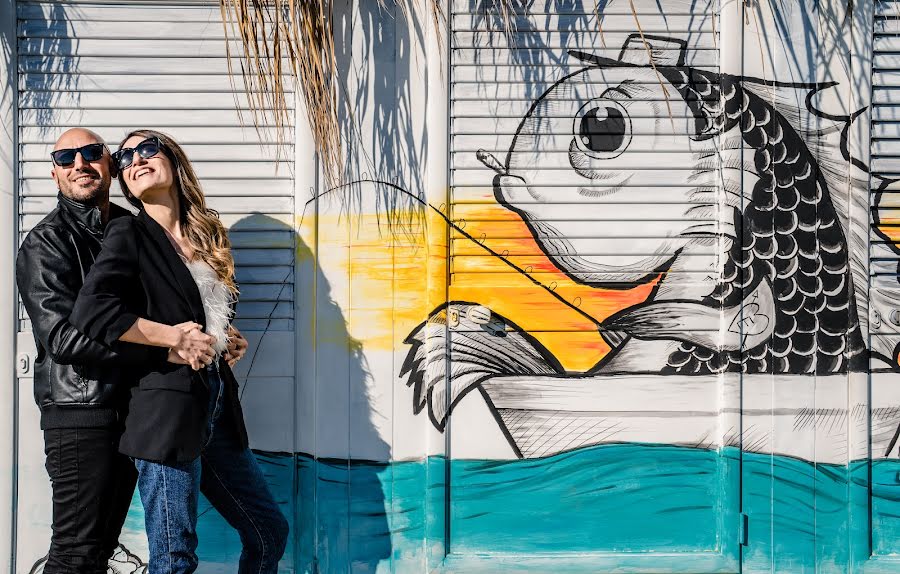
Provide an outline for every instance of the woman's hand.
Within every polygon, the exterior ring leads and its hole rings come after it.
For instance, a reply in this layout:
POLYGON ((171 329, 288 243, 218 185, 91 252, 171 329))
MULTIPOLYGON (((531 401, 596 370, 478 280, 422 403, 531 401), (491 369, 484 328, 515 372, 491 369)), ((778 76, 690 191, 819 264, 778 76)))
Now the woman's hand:
POLYGON ((202 331, 203 329, 202 325, 192 321, 187 321, 173 326, 181 330, 185 333, 188 333, 195 329, 202 331))
POLYGON ((179 365, 186 365, 189 363, 185 360, 174 351, 169 348, 167 358, 167 362, 179 365))
POLYGON ((198 324, 188 330, 184 323, 172 327, 176 331, 175 336, 177 342, 169 348, 174 353, 189 364, 194 370, 198 370, 212 363, 215 353, 212 347, 216 340, 215 338, 202 332, 198 324))
POLYGON ((249 345, 247 341, 237 329, 232 325, 230 325, 228 330, 229 342, 225 353, 224 358, 228 363, 230 367, 233 367, 244 355, 249 345))
POLYGON ((194 322, 185 322, 173 326, 155 322, 139 317, 130 328, 119 339, 123 341, 138 344, 165 347, 169 349, 169 361, 175 363, 180 362, 172 359, 176 357, 180 358, 185 364, 189 364, 194 370, 198 370, 210 364, 216 356, 212 346, 215 342, 215 338, 202 332, 202 326, 194 322))

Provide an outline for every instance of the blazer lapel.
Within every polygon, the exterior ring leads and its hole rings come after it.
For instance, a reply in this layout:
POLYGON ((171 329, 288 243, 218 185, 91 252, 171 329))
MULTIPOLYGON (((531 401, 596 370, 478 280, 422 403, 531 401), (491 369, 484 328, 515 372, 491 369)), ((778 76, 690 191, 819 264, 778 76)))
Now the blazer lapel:
POLYGON ((193 315, 193 320, 205 327, 206 319, 201 296, 192 275, 183 261, 170 242, 161 226, 141 209, 137 217, 144 225, 160 253, 172 272, 167 278, 180 292, 187 303, 193 315))

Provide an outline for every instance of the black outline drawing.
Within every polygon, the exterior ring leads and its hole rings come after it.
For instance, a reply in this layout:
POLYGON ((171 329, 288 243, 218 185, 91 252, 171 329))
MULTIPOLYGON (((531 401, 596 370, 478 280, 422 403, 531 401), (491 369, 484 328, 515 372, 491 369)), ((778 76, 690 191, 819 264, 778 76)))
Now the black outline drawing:
MULTIPOLYGON (((628 42, 642 42, 640 34, 632 34, 616 61, 573 50, 569 55, 589 65, 561 78, 533 103, 519 125, 503 163, 481 149, 476 157, 494 173, 494 194, 498 202, 521 217, 544 254, 574 282, 599 288, 627 289, 659 278, 647 302, 624 309, 602 322, 590 318, 613 350, 598 364, 584 373, 566 373, 556 358, 532 336, 510 320, 472 302, 452 301, 434 310, 404 341, 411 346, 401 372, 413 390, 415 414, 427 408, 432 424, 443 432, 447 418, 461 399, 477 387, 517 456, 530 456, 510 431, 511 414, 497 408, 482 383, 494 377, 531 376, 552 379, 576 379, 601 375, 632 374, 701 376, 727 372, 809 375, 843 374, 869 371, 869 359, 859 318, 846 224, 832 202, 827 161, 842 161, 868 174, 867 165, 849 153, 850 125, 866 111, 865 107, 847 115, 832 115, 815 107, 818 94, 839 84, 835 82, 789 83, 701 70, 685 65, 687 42, 676 38, 644 35, 652 50, 677 48, 678 58, 669 64, 626 62, 628 42), (656 299, 657 291, 668 283, 668 273, 682 254, 681 248, 638 277, 625 275, 607 280, 611 273, 591 273, 588 266, 571 265, 580 255, 557 238, 565 233, 550 227, 507 196, 504 185, 529 186, 516 172, 514 160, 519 142, 532 146, 537 132, 529 132, 544 100, 585 74, 610 68, 644 70, 651 68, 663 78, 673 97, 681 99, 693 118, 693 141, 734 137, 753 159, 739 168, 754 175, 755 182, 733 209, 733 234, 720 233, 715 239, 725 246, 722 270, 704 297, 656 299), (735 342, 717 346, 698 335, 691 317, 716 316, 732 312, 728 330, 735 342), (803 94, 803 110, 784 99, 776 107, 770 103, 780 90, 803 94), (819 139, 838 133, 840 158, 828 158, 819 139), (665 355, 641 354, 647 341, 675 343, 665 355)), ((589 179, 574 153, 584 151, 577 140, 582 135, 586 146, 599 141, 598 159, 622 155, 614 146, 628 145, 630 124, 613 109, 590 108, 581 100, 575 120, 569 159, 575 172, 589 179), (578 126, 586 124, 595 131, 578 134, 578 126)), ((556 444, 556 452, 602 442, 616 433, 593 427, 586 441, 556 444)), ((543 288, 547 288, 509 260, 478 242, 484 248, 543 288)), ((587 314, 548 289, 556 298, 583 315, 587 314)))

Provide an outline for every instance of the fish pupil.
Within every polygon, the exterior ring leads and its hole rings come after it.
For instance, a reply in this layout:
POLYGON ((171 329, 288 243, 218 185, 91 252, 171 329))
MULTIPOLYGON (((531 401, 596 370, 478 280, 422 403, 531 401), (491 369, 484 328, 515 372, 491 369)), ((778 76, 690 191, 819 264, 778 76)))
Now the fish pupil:
POLYGON ((624 142, 626 134, 626 121, 620 110, 613 107, 605 106, 591 109, 583 116, 579 128, 581 141, 589 150, 597 152, 612 152, 618 150, 624 142))

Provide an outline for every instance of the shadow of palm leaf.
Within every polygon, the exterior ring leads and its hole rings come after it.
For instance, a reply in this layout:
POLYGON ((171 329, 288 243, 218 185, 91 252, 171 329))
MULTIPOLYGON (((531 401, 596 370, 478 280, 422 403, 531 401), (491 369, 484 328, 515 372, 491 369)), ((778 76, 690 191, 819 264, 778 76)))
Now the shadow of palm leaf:
POLYGON ((18 48, 20 80, 20 91, 19 108, 25 113, 33 114, 34 122, 43 134, 55 131, 61 123, 76 123, 81 114, 79 38, 77 38, 73 22, 85 19, 79 7, 68 4, 53 3, 41 5, 43 18, 21 18, 18 25, 19 43, 18 48))

